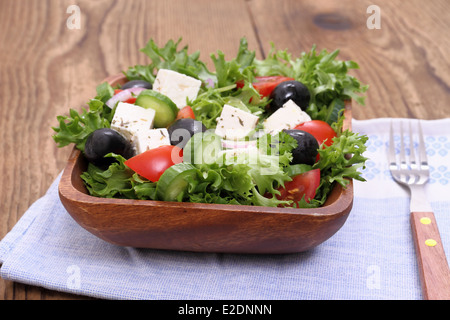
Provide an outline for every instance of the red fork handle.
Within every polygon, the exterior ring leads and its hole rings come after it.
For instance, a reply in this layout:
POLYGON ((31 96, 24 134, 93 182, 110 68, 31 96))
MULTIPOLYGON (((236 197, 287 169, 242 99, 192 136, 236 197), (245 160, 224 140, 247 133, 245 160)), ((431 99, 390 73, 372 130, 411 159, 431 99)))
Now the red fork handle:
POLYGON ((416 253, 424 299, 429 300, 450 300, 450 271, 434 214, 433 212, 411 212, 411 224, 414 238, 416 253))

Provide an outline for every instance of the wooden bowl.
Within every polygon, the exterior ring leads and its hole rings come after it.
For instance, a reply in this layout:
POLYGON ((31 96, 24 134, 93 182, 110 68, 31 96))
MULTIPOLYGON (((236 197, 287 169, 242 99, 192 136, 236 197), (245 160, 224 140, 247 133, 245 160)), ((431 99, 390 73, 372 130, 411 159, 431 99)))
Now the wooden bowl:
MULTIPOLYGON (((122 246, 202 252, 241 253, 258 253, 262 254, 302 252, 313 248, 327 240, 343 226, 351 210, 353 203, 353 185, 351 180, 346 189, 336 184, 323 207, 312 209, 278 208, 252 206, 170 202, 142 200, 98 198, 89 195, 80 176, 86 170, 87 162, 78 150, 74 149, 70 156, 59 185, 59 196, 65 208, 78 224, 96 236, 110 243, 122 246)), ((112 85, 123 84, 127 80, 122 74, 105 79, 112 85)), ((349 102, 345 109, 346 117, 344 129, 351 129, 351 106, 349 102)))

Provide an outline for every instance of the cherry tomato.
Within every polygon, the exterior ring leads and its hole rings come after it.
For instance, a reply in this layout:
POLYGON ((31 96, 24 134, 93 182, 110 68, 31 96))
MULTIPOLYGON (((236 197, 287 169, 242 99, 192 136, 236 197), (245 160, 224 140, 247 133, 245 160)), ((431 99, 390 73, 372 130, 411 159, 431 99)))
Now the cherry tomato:
POLYGON ((190 106, 186 106, 179 110, 179 111, 175 120, 175 121, 181 119, 188 118, 195 119, 195 115, 191 107, 190 106))
POLYGON ((157 182, 164 171, 168 168, 175 164, 182 162, 182 149, 176 146, 167 145, 148 150, 125 161, 124 163, 131 169, 143 177, 153 182, 157 182))
POLYGON ((138 97, 131 97, 133 98, 129 98, 129 99, 125 101, 125 103, 134 104, 136 102, 137 98, 138 97))
POLYGON ((332 138, 336 137, 336 133, 329 124, 323 121, 319 120, 311 120, 298 125, 293 129, 305 131, 313 135, 316 139, 320 146, 325 140, 325 145, 329 146, 333 143, 332 138))
POLYGON ((290 80, 295 80, 292 78, 281 76, 268 76, 266 77, 256 77, 255 79, 257 80, 253 85, 256 90, 260 93, 261 97, 266 97, 270 96, 272 92, 278 84, 290 80))
MULTIPOLYGON (((255 77, 255 81, 253 83, 253 87, 260 93, 261 97, 261 98, 270 96, 270 95, 276 86, 282 82, 290 80, 294 80, 293 78, 281 76, 257 76, 259 77, 255 77)), ((244 81, 238 81, 236 84, 238 88, 242 88, 244 85, 244 81)))
POLYGON ((314 169, 298 175, 292 178, 294 179, 286 183, 284 188, 279 188, 281 195, 277 196, 277 199, 282 200, 292 200, 296 203, 301 200, 304 195, 307 203, 315 197, 316 191, 320 184, 320 169, 314 169))

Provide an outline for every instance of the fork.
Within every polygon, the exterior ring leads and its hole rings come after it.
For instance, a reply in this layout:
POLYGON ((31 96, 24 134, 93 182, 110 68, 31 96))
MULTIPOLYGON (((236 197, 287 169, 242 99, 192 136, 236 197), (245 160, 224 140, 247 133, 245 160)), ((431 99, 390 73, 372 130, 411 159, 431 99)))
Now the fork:
POLYGON ((429 168, 421 124, 419 120, 417 124, 418 132, 418 141, 417 152, 415 151, 414 142, 414 137, 412 133, 411 122, 409 122, 409 155, 407 155, 405 144, 406 144, 403 132, 403 126, 400 122, 400 151, 398 159, 397 159, 394 141, 393 126, 391 121, 389 144, 389 168, 392 176, 396 182, 409 188, 410 192, 410 217, 418 265, 420 273, 420 277, 424 299, 431 300, 450 300, 450 272, 434 214, 430 205, 427 199, 424 186, 429 181, 429 168))

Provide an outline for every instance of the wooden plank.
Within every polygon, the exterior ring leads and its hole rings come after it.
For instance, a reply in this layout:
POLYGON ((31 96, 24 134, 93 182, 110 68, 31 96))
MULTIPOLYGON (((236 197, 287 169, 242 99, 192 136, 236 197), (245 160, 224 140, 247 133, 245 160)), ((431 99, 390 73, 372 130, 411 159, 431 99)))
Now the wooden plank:
MULTIPOLYGON (((227 55, 235 57, 241 36, 246 36, 251 48, 258 48, 245 0, 218 1, 200 0, 183 1, 179 0, 151 1, 139 0, 105 0, 91 1, 53 0, 45 1, 19 0, 0 2, 0 42, 5 44, 0 52, 0 126, 2 141, 0 145, 0 188, 2 192, 0 196, 0 238, 4 237, 31 204, 45 193, 51 183, 65 166, 71 148, 59 149, 51 138, 52 133, 51 126, 57 126, 56 116, 68 113, 69 108, 78 109, 95 95, 95 87, 108 75, 118 73, 130 66, 149 62, 140 50, 151 37, 161 46, 170 39, 183 38, 180 48, 188 43, 190 52, 201 50, 203 59, 209 60, 208 55, 220 49, 227 55), (80 29, 69 29, 66 23, 71 14, 67 9, 72 4, 78 5, 81 13, 80 29)), ((74 297, 30 286, 0 280, 0 299, 54 299, 58 297, 74 297)))
POLYGON ((260 0, 252 0, 249 5, 260 41, 263 45, 266 55, 269 48, 268 41, 274 41, 278 49, 288 48, 294 53, 298 54, 302 51, 308 51, 315 43, 319 49, 325 48, 330 51, 340 48, 340 58, 354 60, 360 64, 360 70, 351 72, 363 82, 371 86, 367 94, 367 108, 354 107, 354 116, 357 120, 378 117, 414 117, 426 119, 434 119, 450 116, 450 66, 450 43, 445 36, 450 31, 448 22, 450 9, 450 1, 431 0, 425 5, 419 0, 405 2, 395 1, 377 1, 381 14, 381 29, 367 29, 367 20, 373 13, 367 14, 367 8, 374 3, 370 0, 358 1, 347 0, 343 1, 322 0, 306 1, 286 0, 282 1, 260 0))

